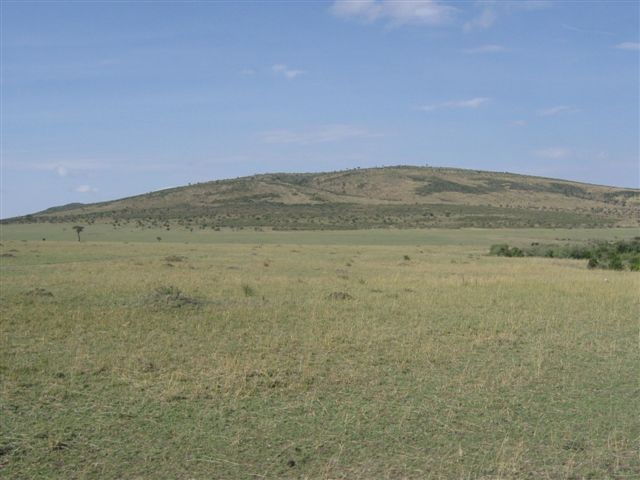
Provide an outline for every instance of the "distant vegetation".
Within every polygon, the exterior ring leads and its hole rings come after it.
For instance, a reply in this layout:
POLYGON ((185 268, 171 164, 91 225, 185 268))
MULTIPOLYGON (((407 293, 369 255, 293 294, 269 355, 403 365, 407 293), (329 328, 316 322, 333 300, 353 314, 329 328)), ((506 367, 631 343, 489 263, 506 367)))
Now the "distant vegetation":
POLYGON ((530 247, 525 248, 511 247, 506 244, 493 245, 490 249, 490 255, 509 257, 538 257, 584 259, 588 260, 587 267, 592 268, 599 268, 606 269, 640 271, 640 236, 632 239, 609 242, 603 241, 591 242, 585 245, 565 245, 532 243, 530 247))
POLYGON ((113 201, 91 204, 69 204, 22 217, 6 219, 1 223, 111 223, 114 228, 133 227, 144 229, 184 228, 191 231, 226 228, 269 228, 277 230, 300 230, 392 228, 450 228, 473 227, 493 228, 516 227, 584 227, 637 226, 640 210, 640 191, 504 173, 442 168, 398 166, 311 174, 271 174, 202 183, 159 191, 113 201))
POLYGON ((76 225, 71 228, 76 232, 78 240, 79 242, 81 239, 80 233, 84 230, 84 226, 76 225))

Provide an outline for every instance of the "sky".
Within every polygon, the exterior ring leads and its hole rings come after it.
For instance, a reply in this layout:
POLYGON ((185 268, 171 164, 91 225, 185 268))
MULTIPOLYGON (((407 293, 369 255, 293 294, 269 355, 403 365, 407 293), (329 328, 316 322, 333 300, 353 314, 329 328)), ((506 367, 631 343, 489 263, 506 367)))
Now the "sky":
POLYGON ((72 202, 96 202, 192 183, 269 172, 308 172, 406 164, 455 167, 529 174, 616 186, 639 187, 640 2, 436 1, 140 2, 36 2, 3 0, 0 4, 1 23, 0 128, 0 218, 6 218, 72 202))

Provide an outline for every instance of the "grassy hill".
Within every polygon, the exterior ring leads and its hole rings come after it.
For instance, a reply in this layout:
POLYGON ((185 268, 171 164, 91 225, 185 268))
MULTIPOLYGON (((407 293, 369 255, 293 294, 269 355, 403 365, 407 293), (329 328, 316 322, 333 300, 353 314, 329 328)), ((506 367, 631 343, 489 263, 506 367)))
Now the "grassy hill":
POLYGON ((143 228, 182 226, 190 229, 264 227, 278 229, 320 229, 458 227, 564 227, 637 226, 640 215, 640 190, 626 189, 514 174, 443 168, 399 166, 323 173, 275 173, 202 183, 159 191, 112 201, 90 204, 69 204, 22 217, 4 220, 5 223, 26 222, 109 222, 116 225, 133 224, 143 228))

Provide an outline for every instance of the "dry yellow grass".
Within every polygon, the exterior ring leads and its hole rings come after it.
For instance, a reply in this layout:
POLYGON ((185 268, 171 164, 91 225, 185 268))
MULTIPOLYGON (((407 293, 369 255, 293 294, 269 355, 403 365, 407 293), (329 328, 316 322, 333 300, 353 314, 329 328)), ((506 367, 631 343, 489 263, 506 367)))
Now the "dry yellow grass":
POLYGON ((582 478, 631 478, 640 468, 637 453, 637 341, 640 275, 630 272, 588 271, 583 261, 529 258, 513 259, 486 257, 486 245, 363 245, 98 243, 3 241, 2 251, 16 256, 2 258, 1 282, 2 382, 2 474, 9 478, 582 478), (153 292, 160 286, 173 286, 200 303, 178 306, 153 292), (347 293, 351 298, 330 299, 333 292, 347 293), (183 261, 166 261, 172 255, 185 256, 183 261))

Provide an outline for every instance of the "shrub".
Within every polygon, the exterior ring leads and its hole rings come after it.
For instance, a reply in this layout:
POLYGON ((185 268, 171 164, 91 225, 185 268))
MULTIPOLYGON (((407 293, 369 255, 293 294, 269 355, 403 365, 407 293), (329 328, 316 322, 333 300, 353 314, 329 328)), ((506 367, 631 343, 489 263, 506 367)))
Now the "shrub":
POLYGON ((493 245, 490 249, 490 255, 513 257, 529 256, 555 258, 588 259, 587 267, 591 269, 598 268, 617 270, 623 270, 640 271, 640 238, 629 240, 610 242, 603 241, 591 242, 584 245, 562 245, 554 244, 546 245, 534 244, 524 249, 503 244, 493 245))
POLYGON ((617 254, 613 254, 609 260, 609 268, 615 270, 623 270, 624 266, 621 259, 620 258, 617 254))
POLYGON ((241 288, 245 296, 250 297, 255 295, 257 293, 256 292, 251 286, 247 284, 243 284, 241 288))
POLYGON ((568 249, 568 257, 574 259, 586 259, 591 258, 591 254, 592 254, 591 250, 586 247, 577 246, 573 246, 568 249))
POLYGON ((490 255, 497 256, 509 256, 508 254, 509 250, 509 246, 506 244, 495 244, 490 247, 490 255))
POLYGON ((349 293, 345 292, 331 292, 327 297, 328 299, 333 300, 352 300, 353 298, 349 293))
POLYGON ((517 247, 510 248, 507 244, 498 244, 490 247, 490 255, 498 256, 513 257, 524 257, 524 251, 517 247))
POLYGON ((193 298, 187 297, 181 290, 174 286, 162 286, 155 289, 148 299, 148 303, 160 307, 180 308, 186 306, 198 306, 201 302, 193 298))

